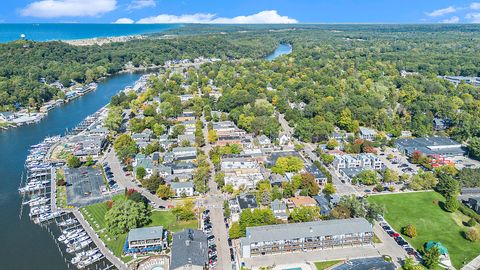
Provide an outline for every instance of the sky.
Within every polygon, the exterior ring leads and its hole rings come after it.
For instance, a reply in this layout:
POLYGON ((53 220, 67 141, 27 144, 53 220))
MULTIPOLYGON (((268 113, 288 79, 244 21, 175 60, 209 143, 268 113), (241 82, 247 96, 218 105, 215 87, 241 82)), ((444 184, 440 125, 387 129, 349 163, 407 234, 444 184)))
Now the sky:
POLYGON ((427 0, 0 0, 0 23, 129 23, 480 23, 480 2, 469 1, 427 0))

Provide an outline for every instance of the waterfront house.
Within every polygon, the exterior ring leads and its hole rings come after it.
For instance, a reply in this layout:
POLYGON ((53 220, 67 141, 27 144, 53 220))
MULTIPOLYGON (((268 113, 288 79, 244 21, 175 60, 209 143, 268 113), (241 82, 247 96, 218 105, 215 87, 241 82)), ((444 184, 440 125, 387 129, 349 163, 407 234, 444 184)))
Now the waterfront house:
POLYGON ((157 226, 155 227, 150 227, 138 228, 130 230, 127 237, 127 245, 124 249, 124 253, 140 253, 156 251, 158 252, 166 247, 166 231, 164 231, 162 226, 157 226))

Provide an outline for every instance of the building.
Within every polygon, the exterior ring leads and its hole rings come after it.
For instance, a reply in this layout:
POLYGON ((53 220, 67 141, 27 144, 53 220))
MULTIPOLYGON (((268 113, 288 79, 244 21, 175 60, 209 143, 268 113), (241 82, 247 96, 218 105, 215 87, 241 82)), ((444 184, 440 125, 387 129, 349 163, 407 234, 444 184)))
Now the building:
POLYGON ((288 221, 287 206, 282 200, 276 199, 270 203, 270 207, 274 214, 276 218, 283 221, 288 221))
POLYGON ((171 189, 175 192, 176 195, 174 196, 179 197, 190 197, 194 195, 194 184, 191 182, 172 182, 170 185, 171 189))
POLYGON ((319 169, 314 165, 309 165, 305 167, 305 169, 306 171, 314 176, 316 181, 319 185, 323 185, 327 183, 327 176, 319 169))
POLYGON ((425 138, 403 138, 396 140, 395 145, 396 148, 408 156, 412 156, 413 153, 417 151, 427 156, 435 156, 448 158, 449 157, 459 157, 464 156, 468 153, 463 146, 459 143, 447 137, 427 137, 425 138))
POLYGON ((289 198, 289 208, 306 207, 310 207, 317 206, 316 200, 311 197, 307 196, 294 196, 296 197, 289 198))
POLYGON ((347 183, 351 183, 353 179, 357 176, 363 171, 368 170, 367 168, 355 167, 357 168, 343 168, 339 170, 340 175, 343 182, 347 183))
POLYGON ((179 232, 173 234, 172 240, 171 253, 170 270, 182 270, 186 269, 193 270, 202 270, 207 268, 208 264, 208 247, 206 235, 200 230, 186 229, 186 230, 179 232))
POLYGON ((303 252, 337 247, 367 245, 371 244, 374 233, 371 225, 365 218, 355 218, 353 219, 331 220, 275 225, 252 227, 246 228, 246 237, 240 239, 241 252, 242 258, 249 258, 254 256, 296 252, 303 252))
POLYGON ((435 131, 442 131, 448 129, 451 125, 451 120, 446 118, 441 118, 435 117, 433 120, 433 126, 435 131))
POLYGON ((241 194, 234 198, 229 200, 229 207, 231 211, 231 217, 233 222, 238 221, 239 217, 239 214, 243 211, 248 209, 250 211, 258 207, 257 201, 255 196, 251 194, 241 194))
POLYGON ((196 167, 197 166, 193 163, 187 162, 180 162, 178 163, 174 163, 170 165, 172 169, 172 173, 175 174, 181 174, 192 173, 195 171, 196 167))
POLYGON ((179 122, 190 121, 195 120, 195 116, 194 112, 190 111, 185 111, 175 119, 179 122))
POLYGON ((195 147, 176 147, 172 149, 173 156, 175 160, 195 160, 197 155, 197 151, 195 147))
POLYGON ((321 194, 323 195, 319 195, 313 196, 313 197, 317 203, 320 208, 320 214, 323 215, 329 215, 331 211, 330 205, 328 200, 325 195, 321 194))
POLYGON ((377 134, 378 133, 374 130, 369 128, 364 127, 360 127, 360 138, 364 140, 374 141, 377 134))
POLYGON ((379 170, 383 169, 384 165, 382 161, 375 155, 371 153, 363 153, 356 155, 335 155, 335 159, 332 163, 333 167, 338 171, 345 168, 362 168, 366 169, 379 170))
POLYGON ((15 117, 13 113, 11 112, 0 112, 0 122, 8 122, 12 121, 15 117))
POLYGON ((79 157, 86 156, 98 157, 106 146, 107 142, 106 137, 101 135, 78 135, 71 138, 68 143, 74 143, 74 148, 72 154, 79 157))
POLYGON ((261 169, 259 164, 256 160, 252 158, 236 157, 230 158, 223 158, 221 162, 221 171, 224 172, 224 180, 225 184, 231 184, 234 188, 238 189, 242 186, 249 188, 254 188, 259 181, 263 180, 263 176, 261 173, 261 169))
POLYGON ((130 230, 128 234, 127 240, 127 244, 123 251, 126 253, 138 253, 156 251, 161 251, 166 245, 166 233, 161 225, 156 227, 150 227, 138 228, 130 230))

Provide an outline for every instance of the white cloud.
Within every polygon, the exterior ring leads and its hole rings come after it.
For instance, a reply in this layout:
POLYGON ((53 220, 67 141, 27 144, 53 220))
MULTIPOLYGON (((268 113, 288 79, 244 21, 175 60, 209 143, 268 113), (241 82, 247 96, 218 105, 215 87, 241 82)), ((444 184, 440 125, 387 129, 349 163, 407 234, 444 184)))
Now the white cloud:
POLYGON ((117 0, 42 0, 31 3, 20 11, 21 15, 34 17, 45 18, 68 17, 75 17, 98 16, 114 10, 116 8, 117 0))
POLYGON ((470 20, 471 23, 480 23, 480 13, 469 13, 464 17, 469 20, 470 20))
POLYGON ((429 13, 426 13, 427 16, 433 17, 437 17, 442 16, 447 14, 452 13, 457 11, 457 9, 452 6, 449 6, 449 7, 441 9, 435 10, 429 13))
POLYGON ((157 16, 147 17, 139 20, 137 23, 145 24, 166 23, 209 23, 215 16, 215 14, 205 13, 197 13, 195 14, 186 14, 178 16, 177 15, 161 14, 157 16))
POLYGON ((476 10, 480 9, 480 3, 478 2, 474 2, 470 4, 470 8, 474 10, 476 10))
POLYGON ((140 9, 148 7, 156 7, 156 1, 154 0, 134 0, 128 5, 127 10, 140 9))
POLYGON ((458 16, 454 16, 448 19, 445 19, 440 22, 444 23, 458 23, 460 19, 459 18, 458 16))
POLYGON ((129 18, 120 18, 118 19, 113 23, 118 24, 130 24, 134 23, 134 20, 133 20, 129 18))
POLYGON ((206 23, 229 24, 286 24, 295 23, 299 22, 295 19, 284 16, 280 16, 276 10, 266 10, 255 14, 244 16, 239 16, 231 18, 222 17, 218 17, 214 14, 208 13, 201 13, 177 15, 161 14, 157 16, 149 17, 141 19, 136 23, 206 23))

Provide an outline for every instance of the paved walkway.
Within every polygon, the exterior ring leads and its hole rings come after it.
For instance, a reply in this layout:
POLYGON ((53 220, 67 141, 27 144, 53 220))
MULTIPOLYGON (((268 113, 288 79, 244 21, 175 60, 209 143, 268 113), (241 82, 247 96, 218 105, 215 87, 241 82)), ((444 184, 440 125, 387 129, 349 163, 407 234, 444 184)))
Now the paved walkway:
POLYGON ((73 213, 92 240, 95 244, 100 250, 105 257, 107 259, 113 264, 120 270, 126 270, 129 268, 118 258, 105 246, 103 242, 98 236, 94 230, 90 225, 84 218, 82 214, 77 210, 73 210, 73 213))
POLYGON ((479 255, 463 267, 462 266, 461 270, 476 270, 480 269, 480 255, 479 255))

